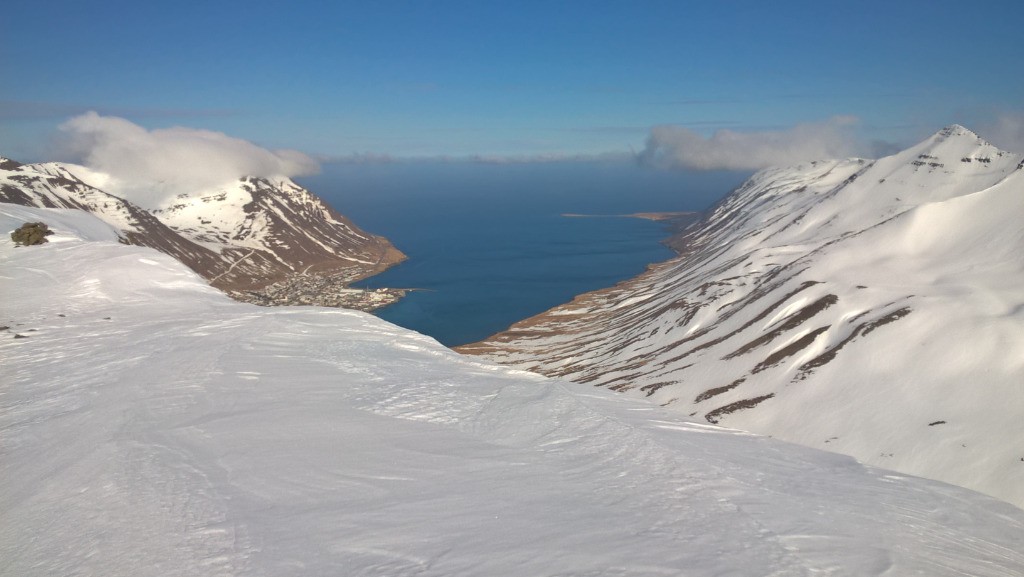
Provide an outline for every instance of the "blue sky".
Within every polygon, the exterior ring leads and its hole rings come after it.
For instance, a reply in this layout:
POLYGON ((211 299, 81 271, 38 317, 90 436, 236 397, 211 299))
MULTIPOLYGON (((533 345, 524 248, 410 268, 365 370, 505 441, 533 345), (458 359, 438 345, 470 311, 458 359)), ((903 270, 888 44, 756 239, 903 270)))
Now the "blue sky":
POLYGON ((799 125, 835 130, 833 119, 842 117, 841 138, 881 150, 880 143, 908 144, 954 121, 967 125, 1001 146, 1012 148, 1024 142, 1024 76, 1022 72, 1024 1, 752 2, 602 2, 290 1, 10 2, 0 14, 0 154, 35 161, 51 153, 58 125, 90 109, 152 129, 181 126, 218 131, 268 147, 295 149, 325 160, 361 153, 400 157, 589 155, 643 150, 654 126, 670 125, 705 138, 722 129, 737 133, 786 132, 799 125))

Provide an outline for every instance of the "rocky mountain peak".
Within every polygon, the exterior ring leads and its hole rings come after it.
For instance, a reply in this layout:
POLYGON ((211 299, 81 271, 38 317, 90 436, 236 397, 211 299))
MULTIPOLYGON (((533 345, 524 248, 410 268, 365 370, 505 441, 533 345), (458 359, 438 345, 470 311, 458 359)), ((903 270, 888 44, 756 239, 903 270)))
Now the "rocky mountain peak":
POLYGON ((982 163, 990 162, 995 158, 1005 158, 1013 155, 996 147, 969 129, 958 124, 953 124, 943 128, 922 142, 920 146, 927 149, 929 153, 937 158, 950 157, 951 160, 957 161, 961 158, 968 158, 972 160, 984 158, 989 160, 982 163))
MULTIPOLYGON (((406 257, 385 239, 365 232, 308 191, 289 180, 246 177, 219 189, 180 194, 162 207, 150 211, 86 183, 61 163, 24 165, 10 161, 0 169, 0 201, 29 206, 78 209, 92 212, 119 230, 126 242, 153 247, 178 258, 215 286, 238 295, 286 280, 289 276, 309 273, 327 275, 343 285, 381 271, 406 257)), ((102 182, 107 176, 89 171, 91 180, 102 182)))

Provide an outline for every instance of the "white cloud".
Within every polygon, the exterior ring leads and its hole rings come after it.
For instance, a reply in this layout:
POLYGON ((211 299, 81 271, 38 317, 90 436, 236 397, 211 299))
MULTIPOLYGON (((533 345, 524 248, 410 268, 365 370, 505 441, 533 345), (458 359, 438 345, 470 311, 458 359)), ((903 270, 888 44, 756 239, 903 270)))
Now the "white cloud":
POLYGON ((819 123, 798 124, 789 130, 752 132, 740 132, 724 129, 716 131, 709 139, 687 128, 673 125, 657 126, 651 129, 645 148, 639 155, 641 161, 655 166, 703 169, 751 170, 770 166, 789 165, 809 160, 850 157, 863 153, 863 148, 852 133, 858 119, 848 116, 838 116, 819 123))
POLYGON ((610 151, 601 153, 586 153, 556 152, 529 154, 487 154, 451 155, 393 156, 388 154, 372 153, 357 153, 341 156, 322 156, 317 159, 324 164, 382 164, 405 163, 463 163, 486 164, 537 164, 577 162, 628 161, 635 159, 635 154, 627 151, 610 151))
POLYGON ((984 138, 1000 148, 1015 153, 1024 153, 1024 113, 1004 113, 993 122, 982 124, 980 135, 984 138))
POLYGON ((61 125, 58 143, 66 157, 91 169, 109 175, 104 190, 150 208, 156 207, 177 194, 195 192, 228 184, 243 176, 272 177, 288 177, 318 172, 319 167, 315 160, 300 152, 289 150, 267 150, 247 141, 218 132, 180 127, 148 130, 122 118, 89 112, 73 118, 61 125))

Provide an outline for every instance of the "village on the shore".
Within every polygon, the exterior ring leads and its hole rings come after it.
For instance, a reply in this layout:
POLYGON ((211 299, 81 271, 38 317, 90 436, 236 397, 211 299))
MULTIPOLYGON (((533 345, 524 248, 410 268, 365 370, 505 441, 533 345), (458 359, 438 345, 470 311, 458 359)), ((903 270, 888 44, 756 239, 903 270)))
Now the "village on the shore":
POLYGON ((287 306, 304 305, 349 308, 368 312, 392 305, 406 295, 408 289, 380 288, 372 289, 352 288, 348 285, 354 280, 344 273, 299 273, 290 275, 283 280, 257 290, 233 291, 230 294, 234 299, 262 306, 287 306))

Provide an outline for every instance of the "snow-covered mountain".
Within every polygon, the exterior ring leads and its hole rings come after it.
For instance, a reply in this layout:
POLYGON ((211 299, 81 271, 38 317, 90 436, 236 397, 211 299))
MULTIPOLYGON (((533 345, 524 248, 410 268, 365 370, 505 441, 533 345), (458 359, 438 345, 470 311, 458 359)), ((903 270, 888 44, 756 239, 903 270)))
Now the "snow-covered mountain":
POLYGON ((245 178, 217 189, 177 195, 173 199, 158 206, 142 207, 101 190, 109 176, 74 165, 47 163, 26 165, 0 158, 0 201, 32 206, 76 208, 92 212, 119 230, 126 242, 155 248, 174 256, 208 279, 212 285, 225 290, 240 291, 263 287, 293 273, 331 273, 350 281, 375 274, 405 258, 385 238, 365 233, 314 195, 287 179, 245 178))
POLYGON ((969 487, 1024 506, 1024 169, 1023 157, 999 150, 967 129, 955 124, 901 153, 875 161, 855 159, 819 162, 759 172, 675 241, 684 254, 611 289, 588 294, 463 350, 517 367, 643 396, 671 409, 716 423, 851 455, 864 462, 969 487))
POLYGON ((850 458, 710 425, 646 402, 463 357, 424 337, 356 311, 313 308, 263 308, 231 301, 173 259, 150 249, 117 243, 120 232, 85 212, 0 204, 0 322, 0 512, 0 575, 26 577, 37 575, 348 575, 430 576, 613 575, 946 575, 1003 576, 1024 574, 1024 510, 961 488, 861 465, 850 458), (45 221, 56 232, 45 245, 15 248, 5 233, 28 221, 45 221))

